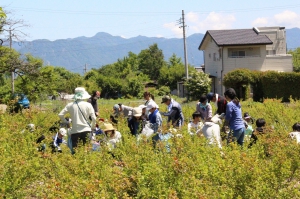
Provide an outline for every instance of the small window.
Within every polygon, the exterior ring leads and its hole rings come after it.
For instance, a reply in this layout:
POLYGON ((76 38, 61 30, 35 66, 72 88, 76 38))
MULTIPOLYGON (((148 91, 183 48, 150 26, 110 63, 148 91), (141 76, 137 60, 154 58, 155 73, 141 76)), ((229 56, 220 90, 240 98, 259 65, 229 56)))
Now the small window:
POLYGON ((216 61, 216 53, 213 53, 213 61, 216 61))
POLYGON ((231 57, 234 58, 241 58, 246 56, 245 53, 246 55, 245 51, 232 51, 231 53, 231 57))
POLYGON ((209 52, 209 58, 211 58, 211 54, 209 52))

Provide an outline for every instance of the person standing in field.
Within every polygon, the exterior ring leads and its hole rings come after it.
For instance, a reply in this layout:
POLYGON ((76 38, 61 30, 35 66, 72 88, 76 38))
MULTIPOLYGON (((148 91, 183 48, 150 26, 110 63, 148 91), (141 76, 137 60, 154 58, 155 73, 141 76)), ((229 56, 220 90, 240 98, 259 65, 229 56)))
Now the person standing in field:
POLYGON ((91 133, 91 130, 95 128, 96 120, 96 118, 94 110, 91 104, 85 101, 91 97, 86 91, 83 87, 79 87, 75 89, 74 102, 72 102, 68 103, 58 115, 63 123, 65 122, 65 116, 67 113, 71 115, 70 116, 72 123, 72 127, 70 131, 71 141, 70 146, 71 144, 71 150, 73 154, 75 153, 73 149, 77 147, 78 146, 78 142, 81 141, 83 145, 85 145, 87 140, 87 136, 91 133), (88 120, 88 119, 90 116, 92 120, 91 125, 88 120))
POLYGON ((221 96, 216 93, 210 93, 207 95, 208 103, 210 103, 210 101, 214 103, 217 108, 216 113, 217 114, 221 115, 222 113, 226 114, 226 108, 227 102, 225 98, 226 97, 221 96))
POLYGON ((230 88, 225 91, 224 95, 226 99, 228 102, 226 108, 226 110, 225 123, 229 125, 230 131, 232 131, 233 132, 232 139, 228 138, 228 142, 235 141, 237 141, 238 144, 242 146, 244 141, 245 131, 245 127, 242 115, 241 105, 239 100, 236 96, 236 91, 232 88, 230 88))
POLYGON ((169 96, 167 95, 162 98, 162 102, 160 103, 167 105, 168 112, 163 114, 163 115, 168 117, 168 124, 170 121, 173 126, 174 127, 181 127, 183 124, 184 120, 184 116, 182 110, 181 105, 169 96))
MULTIPOLYGON (((152 94, 149 92, 144 92, 144 98, 146 101, 144 105, 147 106, 149 105, 147 104, 155 104, 157 109, 160 107, 155 103, 153 94, 152 94)), ((149 115, 150 114, 148 109, 146 109, 146 113, 144 114, 147 116, 147 120, 149 115)))
POLYGON ((89 98, 87 102, 91 103, 91 104, 93 107, 95 114, 96 117, 100 116, 99 115, 98 108, 97 99, 99 99, 101 94, 100 91, 93 91, 93 95, 89 98))

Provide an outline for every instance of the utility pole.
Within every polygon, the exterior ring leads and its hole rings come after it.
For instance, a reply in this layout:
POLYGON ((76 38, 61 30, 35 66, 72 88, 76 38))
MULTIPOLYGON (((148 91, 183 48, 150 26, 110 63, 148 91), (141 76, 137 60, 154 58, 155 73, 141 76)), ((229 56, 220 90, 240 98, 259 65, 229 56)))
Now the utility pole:
POLYGON ((186 79, 188 79, 188 66, 187 53, 186 42, 185 27, 186 27, 185 23, 184 14, 184 10, 182 10, 182 18, 180 18, 179 23, 180 24, 181 24, 183 25, 179 27, 182 28, 183 28, 183 33, 184 49, 184 55, 185 69, 186 79))
MULTIPOLYGON (((184 55, 185 69, 186 81, 187 81, 189 77, 188 70, 188 64, 187 55, 186 40, 185 30, 186 24, 185 26, 184 10, 182 10, 182 18, 179 19, 179 24, 181 24, 183 25, 179 27, 182 28, 183 28, 183 33, 184 49, 184 55)), ((188 90, 187 93, 187 100, 189 100, 188 90)))
POLYGON ((84 73, 84 75, 87 71, 87 64, 85 64, 84 73))
MULTIPOLYGON (((12 71, 11 74, 11 82, 12 90, 12 94, 14 94, 14 71, 12 71)), ((9 39, 10 49, 12 49, 12 40, 11 27, 9 30, 9 39)))

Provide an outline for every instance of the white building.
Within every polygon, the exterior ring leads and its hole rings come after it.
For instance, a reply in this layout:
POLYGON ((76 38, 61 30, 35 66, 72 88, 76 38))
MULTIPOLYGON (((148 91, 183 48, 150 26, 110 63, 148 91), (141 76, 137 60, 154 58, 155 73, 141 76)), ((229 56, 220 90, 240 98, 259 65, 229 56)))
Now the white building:
POLYGON ((286 32, 284 27, 261 27, 263 28, 244 29, 222 30, 208 30, 202 40, 198 49, 204 52, 205 73, 209 74, 212 79, 212 91, 222 95, 225 89, 222 83, 225 74, 237 68, 246 68, 251 70, 264 71, 270 70, 284 72, 293 72, 292 59, 292 55, 287 54, 286 45, 286 32))

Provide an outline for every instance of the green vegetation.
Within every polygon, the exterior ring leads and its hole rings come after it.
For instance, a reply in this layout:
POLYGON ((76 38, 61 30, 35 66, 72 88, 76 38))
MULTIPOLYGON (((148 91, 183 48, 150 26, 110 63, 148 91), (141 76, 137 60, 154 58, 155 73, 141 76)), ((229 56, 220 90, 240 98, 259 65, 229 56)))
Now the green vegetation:
MULTIPOLYGON (((234 144, 228 146, 223 142, 222 154, 217 147, 208 146, 203 137, 192 137, 188 134, 186 124, 182 129, 183 138, 172 138, 171 143, 171 152, 154 150, 151 143, 142 141, 138 143, 135 138, 130 135, 125 119, 121 119, 117 128, 122 133, 123 141, 113 152, 117 158, 113 158, 104 146, 100 152, 92 152, 90 146, 81 147, 73 157, 66 146, 62 147, 63 153, 51 154, 48 145, 51 141, 52 134, 47 131, 58 119, 57 112, 52 112, 53 108, 60 110, 64 105, 57 102, 47 102, 47 111, 32 109, 19 114, 13 115, 6 114, 0 115, 0 151, 1 155, 0 192, 0 198, 296 198, 300 197, 299 185, 300 179, 299 160, 300 147, 295 140, 288 139, 288 134, 291 130, 291 126, 300 119, 299 113, 300 102, 291 100, 291 103, 287 105, 275 100, 268 100, 263 103, 248 101, 242 102, 243 112, 247 111, 256 119, 262 117, 266 120, 268 134, 250 149, 247 148, 247 142, 242 150, 234 144), (35 141, 42 134, 46 135, 47 148, 44 154, 37 151, 35 141), (25 129, 28 123, 33 123, 37 126, 35 132, 30 132, 25 129), (266 157, 266 150, 270 155, 266 157)), ((108 118, 111 108, 116 101, 100 99, 99 104, 101 117, 108 118)), ((182 106, 187 123, 194 109, 195 101, 182 106)), ((127 101, 117 101, 136 106, 140 103, 127 101)), ((165 111, 166 107, 162 105, 160 110, 165 111)))
POLYGON ((281 98, 283 102, 288 102, 291 96, 294 99, 299 99, 300 97, 299 89, 300 89, 300 74, 293 72, 283 72, 267 71, 263 72, 257 71, 251 71, 247 69, 237 69, 230 72, 225 75, 223 84, 227 87, 235 88, 237 94, 240 99, 248 99, 250 94, 250 84, 253 89, 253 97, 254 101, 262 101, 267 98, 275 98, 279 99, 281 98))
POLYGON ((294 51, 290 51, 287 53, 292 54, 293 58, 293 63, 294 71, 296 72, 300 72, 300 48, 295 49, 294 51))

